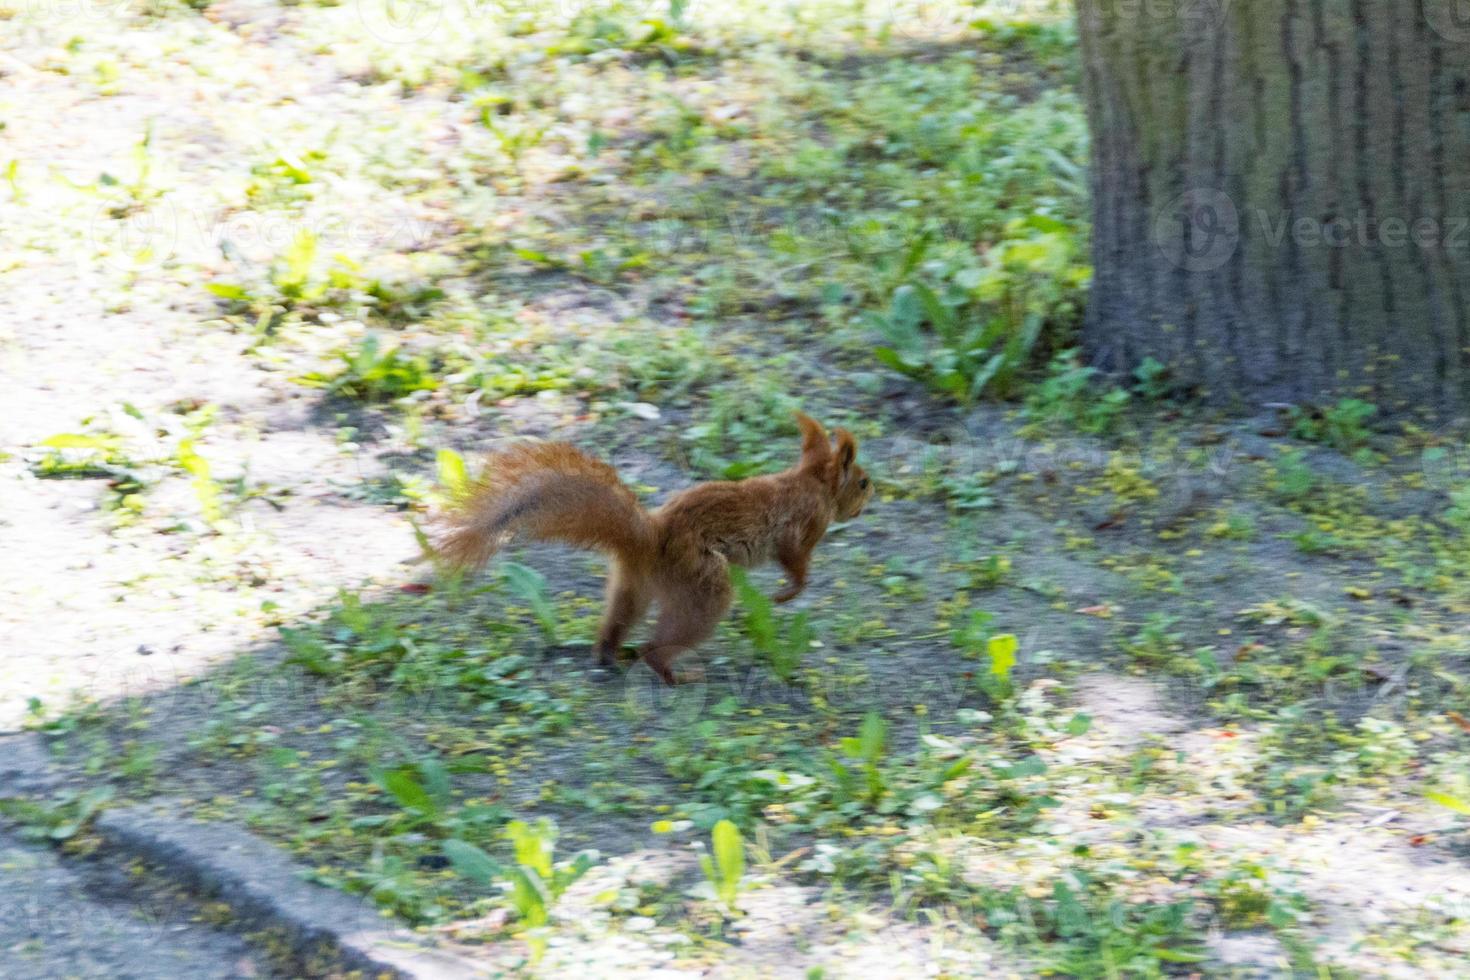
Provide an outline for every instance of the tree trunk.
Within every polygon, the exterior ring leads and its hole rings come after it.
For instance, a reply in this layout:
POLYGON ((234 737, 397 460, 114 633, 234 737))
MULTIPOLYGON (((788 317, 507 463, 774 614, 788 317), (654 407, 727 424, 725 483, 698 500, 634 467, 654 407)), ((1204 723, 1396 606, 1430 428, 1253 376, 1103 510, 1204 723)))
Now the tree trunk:
POLYGON ((1096 364, 1111 371, 1130 371, 1149 356, 1169 366, 1173 378, 1217 401, 1249 406, 1266 400, 1321 404, 1342 397, 1358 397, 1394 411, 1437 413, 1470 409, 1470 0, 1077 0, 1092 145, 1095 273, 1084 342, 1096 364))

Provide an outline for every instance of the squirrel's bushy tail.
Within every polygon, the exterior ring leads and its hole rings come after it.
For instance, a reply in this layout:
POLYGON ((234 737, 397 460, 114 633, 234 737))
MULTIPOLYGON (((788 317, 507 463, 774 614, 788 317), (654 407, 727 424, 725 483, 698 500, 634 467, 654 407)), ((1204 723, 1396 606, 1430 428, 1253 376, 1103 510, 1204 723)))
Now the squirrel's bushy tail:
POLYGON ((656 548, 654 523, 631 490, 623 484, 611 466, 566 443, 520 444, 489 456, 480 475, 441 518, 442 531, 435 544, 440 559, 454 567, 479 568, 518 533, 533 539, 560 541, 575 546, 607 552, 636 565, 651 558, 656 548))

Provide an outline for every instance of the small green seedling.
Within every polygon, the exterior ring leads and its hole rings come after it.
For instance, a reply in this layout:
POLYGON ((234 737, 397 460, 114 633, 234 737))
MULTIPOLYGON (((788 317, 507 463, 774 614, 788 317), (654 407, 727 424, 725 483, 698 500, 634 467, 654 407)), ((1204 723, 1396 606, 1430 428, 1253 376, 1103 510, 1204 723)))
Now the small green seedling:
POLYGON ((864 783, 863 790, 859 792, 855 775, 843 762, 834 757, 828 761, 836 779, 839 794, 849 799, 857 799, 871 807, 877 807, 887 792, 887 782, 880 766, 886 748, 887 722, 875 711, 870 711, 864 718, 857 736, 842 738, 839 743, 842 754, 859 764, 864 783))
POLYGON ((731 568, 731 576, 744 616, 743 626, 757 653, 769 663, 774 673, 783 681, 789 683, 794 676, 806 651, 810 648, 814 635, 807 612, 786 616, 779 614, 772 599, 751 583, 744 569, 731 568))
POLYGON ((547 642, 553 644, 558 643, 558 620, 555 606, 548 594, 546 579, 542 574, 527 566, 508 561, 500 566, 503 578, 512 592, 529 606, 547 642))
POLYGON ((513 847, 515 867, 504 867, 475 845, 459 839, 447 840, 442 849, 456 872, 480 885, 498 887, 508 892, 518 922, 524 926, 532 964, 544 957, 547 944, 544 928, 550 923, 551 910, 570 886, 592 867, 594 852, 582 851, 571 862, 555 862, 553 858, 556 830, 550 821, 544 818, 533 825, 517 820, 506 824, 504 835, 513 847))
POLYGON ((1019 645, 1017 637, 1013 634, 1000 634, 989 638, 986 642, 986 651, 989 662, 989 669, 980 679, 980 686, 993 701, 1002 702, 1010 699, 1015 693, 1012 671, 1016 664, 1019 645))
POLYGON ((712 854, 701 855, 700 864, 717 898, 733 912, 737 910, 736 901, 745 870, 744 846, 741 833, 734 823, 727 819, 722 819, 713 827, 711 839, 712 854))

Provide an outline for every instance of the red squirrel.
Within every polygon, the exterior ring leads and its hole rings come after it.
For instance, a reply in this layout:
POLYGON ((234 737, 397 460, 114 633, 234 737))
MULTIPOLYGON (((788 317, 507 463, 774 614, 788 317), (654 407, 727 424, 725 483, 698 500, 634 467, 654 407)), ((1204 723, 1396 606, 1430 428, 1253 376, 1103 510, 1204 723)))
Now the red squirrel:
POLYGON ((802 439, 801 457, 794 466, 778 474, 699 484, 679 492, 654 511, 646 510, 611 466, 564 442, 521 444, 489 456, 481 474, 441 518, 443 532, 437 542, 437 554, 451 567, 480 568, 516 534, 606 552, 611 559, 606 608, 594 651, 602 665, 612 665, 628 633, 656 602, 659 610, 652 637, 638 654, 667 684, 676 684, 673 661, 708 638, 731 605, 732 593, 727 566, 753 567, 774 560, 785 570, 789 583, 773 599, 784 604, 804 590, 811 553, 831 522, 857 518, 873 494, 870 479, 856 460, 857 442, 848 430, 836 429, 831 439, 818 421, 797 412, 802 439))

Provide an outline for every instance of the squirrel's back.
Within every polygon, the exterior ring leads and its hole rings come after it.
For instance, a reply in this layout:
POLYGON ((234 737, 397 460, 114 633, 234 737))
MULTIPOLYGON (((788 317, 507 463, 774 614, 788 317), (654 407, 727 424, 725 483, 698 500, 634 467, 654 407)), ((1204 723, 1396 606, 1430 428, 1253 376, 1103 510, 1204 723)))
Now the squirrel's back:
POLYGON ((791 470, 780 474, 699 484, 676 494, 655 513, 665 552, 719 552, 733 564, 750 567, 772 559, 779 539, 792 525, 831 521, 830 507, 820 487, 791 470))

